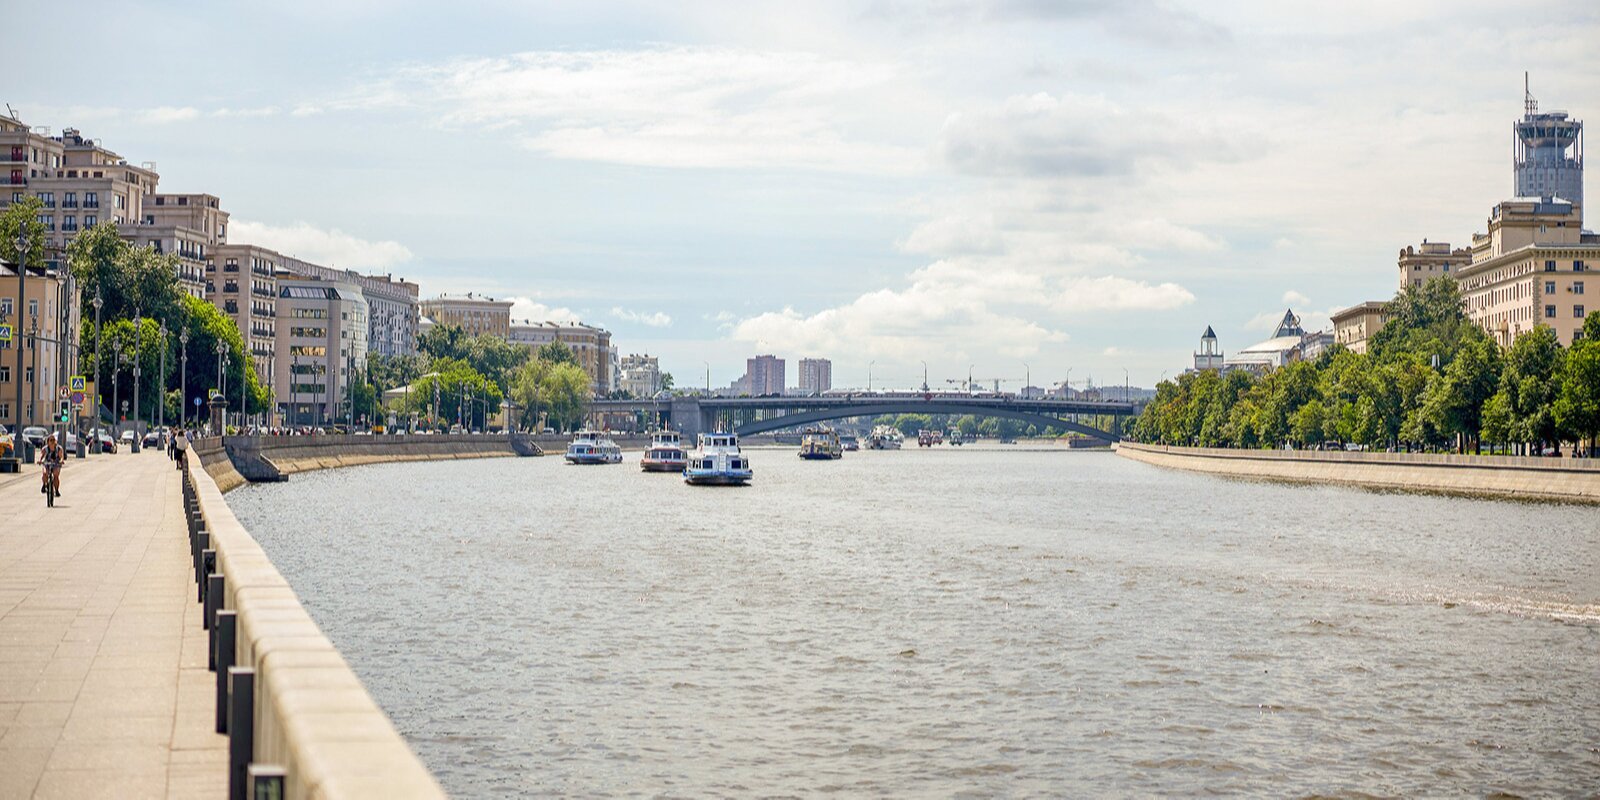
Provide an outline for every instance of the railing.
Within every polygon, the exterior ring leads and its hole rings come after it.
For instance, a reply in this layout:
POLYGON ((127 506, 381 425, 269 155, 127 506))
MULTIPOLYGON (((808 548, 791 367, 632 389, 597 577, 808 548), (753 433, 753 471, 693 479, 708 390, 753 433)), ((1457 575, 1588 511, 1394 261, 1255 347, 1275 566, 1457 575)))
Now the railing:
MULTIPOLYGON (((444 798, 444 792, 302 606, 291 587, 229 509, 218 486, 203 464, 198 470, 192 463, 184 465, 183 504, 203 626, 209 631, 208 666, 215 674, 214 730, 229 735, 229 797, 444 798)), ((191 462, 204 461, 232 471, 220 439, 197 439, 190 448, 191 462)))

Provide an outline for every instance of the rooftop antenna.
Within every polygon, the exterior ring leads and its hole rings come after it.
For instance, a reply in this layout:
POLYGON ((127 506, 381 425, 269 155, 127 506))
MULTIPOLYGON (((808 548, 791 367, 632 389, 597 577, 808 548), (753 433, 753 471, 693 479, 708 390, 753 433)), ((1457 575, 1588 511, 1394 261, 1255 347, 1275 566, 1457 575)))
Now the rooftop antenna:
POLYGON ((1529 83, 1529 73, 1525 70, 1525 113, 1530 116, 1536 113, 1538 107, 1537 102, 1531 94, 1529 83))
POLYGON ((14 119, 18 119, 17 114, 9 103, 6 103, 7 112, 10 117, 14 119))

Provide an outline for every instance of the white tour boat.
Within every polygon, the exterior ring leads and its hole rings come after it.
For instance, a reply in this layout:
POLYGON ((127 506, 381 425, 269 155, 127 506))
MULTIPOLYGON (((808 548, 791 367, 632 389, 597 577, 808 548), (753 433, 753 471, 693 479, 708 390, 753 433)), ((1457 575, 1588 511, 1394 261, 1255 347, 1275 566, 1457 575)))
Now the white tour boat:
POLYGON ((595 431, 585 429, 576 432, 566 451, 565 459, 568 463, 584 465, 595 464, 616 464, 622 461, 621 449, 610 437, 595 431))
POLYGON ((739 447, 737 438, 733 433, 716 432, 699 436, 697 450, 690 455, 688 464, 683 473, 686 482, 692 485, 742 485, 751 481, 753 474, 748 459, 743 455, 739 447))
POLYGON ((681 473, 688 464, 688 455, 681 445, 681 434, 675 431, 666 430, 653 433, 650 445, 641 459, 641 470, 647 472, 672 472, 681 473))

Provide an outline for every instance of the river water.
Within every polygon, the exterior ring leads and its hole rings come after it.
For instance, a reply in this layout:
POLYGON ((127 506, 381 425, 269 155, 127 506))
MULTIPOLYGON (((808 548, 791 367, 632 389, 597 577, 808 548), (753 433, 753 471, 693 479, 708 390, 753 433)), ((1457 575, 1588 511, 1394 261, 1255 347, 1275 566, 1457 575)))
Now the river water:
POLYGON ((1245 482, 1155 468, 1107 454, 998 447, 851 453, 838 462, 803 462, 787 449, 752 450, 756 482, 744 489, 687 488, 677 476, 639 474, 634 454, 617 467, 570 467, 557 458, 390 464, 303 474, 229 494, 229 501, 404 735, 453 796, 673 796, 1129 796, 1206 794, 1587 795, 1600 789, 1600 512, 1593 508, 1245 482))

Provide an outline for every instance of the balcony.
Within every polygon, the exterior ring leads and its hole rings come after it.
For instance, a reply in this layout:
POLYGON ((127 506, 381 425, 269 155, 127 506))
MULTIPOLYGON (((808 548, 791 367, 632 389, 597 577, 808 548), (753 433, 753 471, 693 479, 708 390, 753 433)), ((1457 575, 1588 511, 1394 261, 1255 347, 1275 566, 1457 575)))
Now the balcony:
POLYGON ((60 206, 65 209, 74 209, 79 207, 78 201, 73 200, 63 200, 60 206))
POLYGON ((44 208, 48 208, 52 209, 56 208, 56 201, 52 200, 42 200, 41 203, 44 208))
POLYGON ((269 278, 273 276, 273 272, 270 268, 262 267, 252 267, 251 272, 256 275, 269 278))
POLYGON ((78 230, 79 226, 74 223, 63 223, 60 230, 69 232, 78 230))
POLYGON ((96 209, 100 207, 99 201, 85 201, 82 207, 88 209, 96 209))
POLYGON ((270 289, 265 289, 257 287, 252 287, 251 293, 256 296, 266 298, 271 298, 276 296, 270 289))
POLYGON ((223 268, 223 272, 235 273, 239 272, 239 265, 236 263, 226 263, 223 268))

